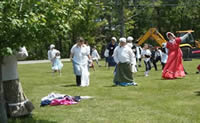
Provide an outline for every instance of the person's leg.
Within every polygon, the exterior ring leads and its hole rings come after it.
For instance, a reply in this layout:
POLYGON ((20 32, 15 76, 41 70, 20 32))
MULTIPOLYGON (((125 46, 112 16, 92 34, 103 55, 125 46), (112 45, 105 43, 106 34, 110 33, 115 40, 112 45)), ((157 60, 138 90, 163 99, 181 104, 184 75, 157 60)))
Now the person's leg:
POLYGON ((96 59, 96 62, 99 67, 101 67, 100 63, 99 65, 98 59, 96 59))
POLYGON ((157 69, 156 60, 152 60, 153 65, 156 71, 157 71, 157 69))
POLYGON ((59 75, 61 76, 61 70, 62 69, 58 70, 59 75))
POLYGON ((108 57, 105 57, 105 67, 107 67, 108 61, 108 57))
POLYGON ((80 86, 81 84, 81 76, 77 75, 76 76, 76 82, 77 86, 80 86))
POLYGON ((148 61, 147 61, 146 65, 147 63, 146 74, 145 76, 148 76, 149 72, 151 69, 151 64, 150 60, 148 61))
POLYGON ((146 61, 144 61, 145 67, 145 74, 144 72, 145 76, 147 76, 148 70, 148 66, 146 61))
POLYGON ((195 73, 199 74, 200 72, 200 65, 198 65, 197 68, 197 72, 195 73))
POLYGON ((185 74, 188 74, 185 69, 184 67, 184 70, 185 74))
POLYGON ((138 66, 141 67, 141 58, 138 59, 139 61, 138 65, 139 64, 138 66))
POLYGON ((163 70, 166 64, 167 63, 162 63, 162 70, 163 70))

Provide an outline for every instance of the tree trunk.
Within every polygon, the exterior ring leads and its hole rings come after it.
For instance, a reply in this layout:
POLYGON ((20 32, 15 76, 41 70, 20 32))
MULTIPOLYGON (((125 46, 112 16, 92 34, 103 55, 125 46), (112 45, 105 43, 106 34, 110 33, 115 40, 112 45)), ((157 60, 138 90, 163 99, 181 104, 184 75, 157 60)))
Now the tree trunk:
POLYGON ((120 7, 119 12, 120 16, 119 14, 120 25, 120 37, 124 37, 124 32, 125 28, 124 23, 124 2, 125 1, 121 0, 121 2, 119 6, 120 6, 119 9, 120 7))
POLYGON ((0 57, 0 119, 1 123, 7 123, 8 121, 7 120, 7 116, 5 104, 4 95, 3 89, 2 76, 2 70, 1 66, 3 59, 3 57, 0 57))

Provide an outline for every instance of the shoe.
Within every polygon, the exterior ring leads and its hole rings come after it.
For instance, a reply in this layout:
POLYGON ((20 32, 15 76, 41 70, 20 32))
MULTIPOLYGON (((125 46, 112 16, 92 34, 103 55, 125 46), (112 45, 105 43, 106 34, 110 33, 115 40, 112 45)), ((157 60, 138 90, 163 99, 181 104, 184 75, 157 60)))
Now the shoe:
POLYGON ((150 75, 146 74, 145 73, 145 77, 148 77, 150 75))
POLYGON ((198 70, 196 73, 197 74, 199 74, 198 70))
POLYGON ((133 82, 133 86, 137 86, 139 85, 135 82, 133 82))

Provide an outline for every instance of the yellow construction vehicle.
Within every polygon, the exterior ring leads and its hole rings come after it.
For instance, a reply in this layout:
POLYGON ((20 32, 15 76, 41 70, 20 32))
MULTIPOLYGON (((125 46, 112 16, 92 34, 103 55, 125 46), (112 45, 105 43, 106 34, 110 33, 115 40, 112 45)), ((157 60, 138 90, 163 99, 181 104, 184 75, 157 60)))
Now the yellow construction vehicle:
MULTIPOLYGON (((195 41, 193 36, 192 34, 193 30, 187 30, 185 31, 178 31, 176 32, 178 37, 182 36, 187 33, 190 32, 191 32, 188 37, 189 38, 187 38, 183 41, 181 42, 180 47, 182 49, 183 55, 183 59, 187 61, 190 60, 191 60, 192 54, 192 50, 196 48, 196 49, 200 49, 200 43, 199 41, 195 41)), ((148 38, 154 39, 161 47, 162 45, 162 43, 166 43, 167 42, 164 37, 160 34, 156 28, 150 28, 146 33, 137 40, 138 44, 139 45, 143 44, 148 38)))
POLYGON ((176 31, 177 36, 180 37, 184 35, 189 32, 190 32, 189 36, 183 41, 181 42, 180 47, 182 49, 183 55, 184 60, 191 60, 191 58, 196 56, 200 54, 193 54, 193 50, 194 51, 200 50, 200 42, 196 40, 194 40, 194 38, 192 34, 194 31, 192 30, 186 30, 184 31, 176 31))
POLYGON ((156 28, 150 28, 146 33, 137 40, 138 44, 138 45, 142 45, 148 38, 152 38, 161 46, 163 45, 161 44, 167 42, 163 36, 158 32, 156 28))

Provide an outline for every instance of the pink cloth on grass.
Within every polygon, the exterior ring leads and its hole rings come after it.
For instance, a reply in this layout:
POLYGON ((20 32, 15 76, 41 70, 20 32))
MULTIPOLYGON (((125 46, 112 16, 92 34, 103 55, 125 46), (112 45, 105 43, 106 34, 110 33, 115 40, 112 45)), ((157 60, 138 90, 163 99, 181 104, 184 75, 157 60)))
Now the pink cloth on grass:
POLYGON ((66 97, 62 99, 57 99, 51 100, 53 101, 49 104, 52 106, 61 105, 69 105, 76 104, 79 102, 75 102, 73 99, 69 99, 69 97, 66 97))

